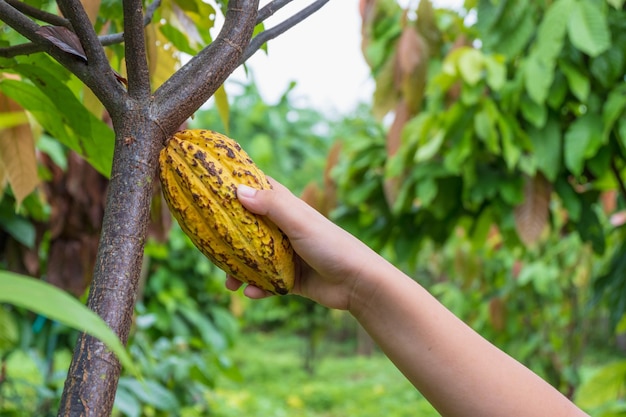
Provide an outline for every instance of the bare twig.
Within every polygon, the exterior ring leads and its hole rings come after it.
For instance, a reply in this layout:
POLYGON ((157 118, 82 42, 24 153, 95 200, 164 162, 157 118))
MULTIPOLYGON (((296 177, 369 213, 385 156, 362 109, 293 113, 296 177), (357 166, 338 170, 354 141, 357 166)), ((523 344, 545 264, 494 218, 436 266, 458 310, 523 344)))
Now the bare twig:
POLYGON ((261 9, 258 13, 256 24, 260 24, 279 10, 283 7, 291 2, 293 0, 273 0, 261 9))
POLYGON ((62 17, 42 10, 37 8, 18 0, 6 0, 6 2, 17 10, 28 16, 46 23, 56 26, 61 26, 71 28, 70 21, 62 17))
POLYGON ((248 59, 255 53, 268 41, 275 38, 302 21, 317 11, 326 4, 330 0, 317 0, 291 17, 281 23, 270 29, 265 30, 254 37, 246 49, 240 61, 241 64, 248 59))

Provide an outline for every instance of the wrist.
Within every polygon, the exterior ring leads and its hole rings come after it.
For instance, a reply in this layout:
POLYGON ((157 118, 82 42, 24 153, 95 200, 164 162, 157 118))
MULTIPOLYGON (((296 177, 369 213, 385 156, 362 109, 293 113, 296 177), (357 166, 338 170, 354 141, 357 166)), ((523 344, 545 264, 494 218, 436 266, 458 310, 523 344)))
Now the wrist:
POLYGON ((359 259, 359 266, 355 271, 349 295, 347 309, 352 315, 358 319, 368 311, 372 306, 377 304, 377 299, 381 294, 384 289, 384 282, 385 278, 390 272, 385 270, 390 266, 386 260, 376 253, 372 251, 359 259))

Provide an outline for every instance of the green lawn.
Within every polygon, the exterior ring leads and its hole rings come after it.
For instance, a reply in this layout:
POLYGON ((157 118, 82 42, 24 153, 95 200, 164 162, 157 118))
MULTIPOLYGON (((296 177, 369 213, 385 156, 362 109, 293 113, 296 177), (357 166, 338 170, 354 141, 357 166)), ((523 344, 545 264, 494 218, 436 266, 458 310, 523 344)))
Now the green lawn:
POLYGON ((391 363, 381 354, 365 357, 341 354, 338 346, 333 346, 332 342, 325 342, 318 357, 314 374, 307 373, 303 368, 304 341, 288 334, 251 333, 242 335, 232 353, 242 375, 239 381, 221 377, 210 400, 215 416, 224 417, 237 416, 258 417, 369 417, 440 416, 434 410, 391 363))

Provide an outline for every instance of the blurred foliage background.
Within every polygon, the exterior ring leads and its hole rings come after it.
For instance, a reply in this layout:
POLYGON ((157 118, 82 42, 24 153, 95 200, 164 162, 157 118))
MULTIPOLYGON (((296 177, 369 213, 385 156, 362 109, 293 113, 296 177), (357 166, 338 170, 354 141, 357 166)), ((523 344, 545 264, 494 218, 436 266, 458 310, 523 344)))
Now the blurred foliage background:
MULTIPOLYGON (((623 0, 557 0, 552 2, 467 0, 461 10, 437 9, 427 0, 403 8, 394 0, 361 1, 363 52, 377 85, 372 103, 359 106, 350 114, 332 116, 297 104, 289 88, 276 103, 264 103, 253 80, 220 90, 213 102, 189 120, 189 127, 211 128, 236 138, 263 170, 416 279, 477 331, 536 372, 594 416, 626 416, 626 19, 623 0)), ((121 416, 283 416, 379 416, 438 415, 389 363, 350 317, 294 296, 276 297, 252 302, 223 288, 224 274, 201 255, 171 219, 156 188, 143 276, 129 351, 144 380, 124 374, 118 388, 115 414, 121 416)), ((10 176, 10 159, 26 153, 2 147, 4 188, 0 205, 0 267, 41 278, 81 298, 89 284, 106 190, 106 160, 80 157, 83 142, 77 107, 93 115, 90 130, 108 139, 106 118, 77 81, 43 56, 1 61, 4 74, 0 79, 2 143, 12 143, 28 131, 37 182, 33 192, 10 176), (33 83, 35 76, 64 81, 54 85, 73 106, 36 107, 51 92, 33 83)), ((0 307, 0 416, 54 416, 76 336, 75 330, 8 303, 0 307)), ((200 39, 185 32, 180 20, 173 19, 149 33, 172 47, 151 51, 160 58, 152 73, 155 86, 178 64, 176 51, 193 54, 212 39, 200 39)), ((221 13, 202 2, 170 1, 160 10, 164 18, 181 12, 198 26, 201 13, 221 13)), ((119 9, 103 2, 99 24, 119 25, 119 9)), ((120 65, 122 51, 113 48, 111 62, 120 65)), ((5 30, 0 46, 13 41, 5 30)))

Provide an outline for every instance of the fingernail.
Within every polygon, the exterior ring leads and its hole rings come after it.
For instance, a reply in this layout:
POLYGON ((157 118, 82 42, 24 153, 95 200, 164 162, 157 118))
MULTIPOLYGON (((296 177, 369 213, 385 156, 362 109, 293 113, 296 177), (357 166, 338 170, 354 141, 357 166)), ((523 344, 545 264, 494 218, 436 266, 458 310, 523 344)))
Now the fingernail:
POLYGON ((237 189, 237 195, 240 196, 245 197, 252 198, 256 195, 257 191, 257 190, 253 188, 246 185, 240 184, 237 189))

